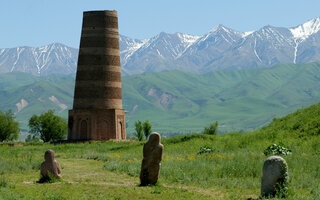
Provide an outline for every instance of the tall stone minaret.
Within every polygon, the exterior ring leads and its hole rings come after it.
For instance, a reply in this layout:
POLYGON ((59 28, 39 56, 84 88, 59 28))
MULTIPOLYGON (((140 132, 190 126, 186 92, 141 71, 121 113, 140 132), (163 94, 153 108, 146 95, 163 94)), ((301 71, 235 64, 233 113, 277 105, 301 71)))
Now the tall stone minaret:
POLYGON ((125 113, 122 107, 121 76, 120 55, 117 11, 89 11, 83 13, 83 20, 79 54, 76 77, 75 91, 74 95, 73 110, 69 110, 68 131, 68 140, 97 140, 126 139, 125 118, 125 113))

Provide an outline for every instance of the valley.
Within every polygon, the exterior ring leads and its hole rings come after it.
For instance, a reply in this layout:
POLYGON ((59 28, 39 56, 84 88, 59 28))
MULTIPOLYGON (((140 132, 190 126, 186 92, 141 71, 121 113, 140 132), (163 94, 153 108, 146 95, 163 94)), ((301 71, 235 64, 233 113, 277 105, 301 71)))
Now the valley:
MULTIPOLYGON (((215 121, 219 121, 219 133, 234 131, 245 131, 257 129, 268 124, 273 118, 283 116, 296 110, 318 102, 320 97, 320 63, 311 63, 309 64, 295 64, 277 65, 270 68, 261 68, 238 70, 226 70, 201 74, 177 71, 155 72, 129 76, 123 78, 123 106, 126 111, 127 131, 128 135, 132 136, 134 129, 134 122, 138 120, 149 120, 154 130, 162 133, 166 136, 188 133, 200 133, 204 127, 215 121)), ((0 75, 0 92, 1 110, 12 109, 24 132, 28 132, 27 121, 34 114, 39 114, 53 108, 57 114, 67 119, 67 111, 72 108, 74 88, 74 75, 54 75, 42 77, 15 72, 0 75)))

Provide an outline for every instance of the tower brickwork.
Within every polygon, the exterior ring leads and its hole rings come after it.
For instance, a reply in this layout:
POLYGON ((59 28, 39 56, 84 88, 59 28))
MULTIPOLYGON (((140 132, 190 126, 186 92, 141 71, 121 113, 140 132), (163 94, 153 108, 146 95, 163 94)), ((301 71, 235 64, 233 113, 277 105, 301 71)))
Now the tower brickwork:
POLYGON ((119 40, 117 11, 89 11, 83 13, 83 20, 81 37, 77 69, 74 95, 73 110, 69 110, 68 131, 68 140, 97 140, 126 139, 125 118, 125 113, 122 107, 121 74, 119 40))

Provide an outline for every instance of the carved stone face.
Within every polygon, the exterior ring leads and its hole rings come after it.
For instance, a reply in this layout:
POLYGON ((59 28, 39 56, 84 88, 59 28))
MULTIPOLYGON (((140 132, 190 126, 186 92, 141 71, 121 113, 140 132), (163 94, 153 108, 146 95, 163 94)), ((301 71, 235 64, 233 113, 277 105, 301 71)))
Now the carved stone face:
POLYGON ((159 133, 155 133, 155 132, 151 134, 149 138, 149 141, 151 145, 156 145, 160 144, 160 134, 159 133))
POLYGON ((44 155, 45 158, 46 163, 47 162, 51 162, 54 161, 55 157, 54 151, 49 149, 49 151, 48 149, 45 153, 45 157, 44 155))

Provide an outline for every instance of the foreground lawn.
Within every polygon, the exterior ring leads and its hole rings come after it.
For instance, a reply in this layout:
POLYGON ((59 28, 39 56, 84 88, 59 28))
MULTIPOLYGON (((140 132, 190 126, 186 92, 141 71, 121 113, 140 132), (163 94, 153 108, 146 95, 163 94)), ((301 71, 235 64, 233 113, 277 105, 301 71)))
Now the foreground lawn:
POLYGON ((80 159, 57 159, 61 164, 63 171, 63 179, 61 182, 41 184, 35 183, 39 178, 39 171, 28 170, 23 173, 9 174, 5 176, 7 181, 7 186, 1 188, 0 199, 83 199, 151 199, 155 198, 160 199, 171 199, 169 198, 182 199, 188 198, 195 199, 209 199, 210 195, 203 194, 193 189, 189 189, 172 186, 162 186, 160 185, 152 187, 138 187, 139 183, 137 179, 126 175, 121 175, 107 171, 102 168, 103 162, 99 161, 80 159))
POLYGON ((5 145, 0 146, 0 199, 246 199, 250 198, 257 199, 260 193, 260 179, 262 175, 262 164, 267 157, 263 154, 263 150, 272 143, 284 143, 293 150, 292 155, 284 156, 289 165, 290 187, 288 199, 320 199, 320 149, 320 136, 298 138, 277 136, 269 137, 263 133, 250 133, 248 134, 233 134, 222 136, 213 136, 198 134, 173 137, 162 141, 165 147, 160 176, 159 184, 151 187, 139 187, 139 175, 142 156, 143 142, 97 142, 78 144, 62 144, 58 145, 44 144, 18 146, 12 147, 5 145), (61 164, 63 178, 61 182, 42 184, 35 183, 39 178, 39 169, 46 149, 53 149, 56 153, 56 160, 61 164), (197 154, 202 146, 207 146, 213 149, 212 153, 197 154))
POLYGON ((157 186, 139 187, 139 176, 142 154, 143 142, 132 141, 122 142, 93 142, 89 143, 52 145, 48 144, 24 144, 24 146, 16 146, 0 145, 0 199, 142 199, 258 199, 260 192, 260 181, 262 174, 262 166, 267 157, 263 153, 266 148, 272 144, 284 146, 292 150, 292 154, 285 156, 289 169, 289 191, 286 199, 299 200, 320 199, 320 103, 299 111, 280 119, 274 119, 270 125, 254 132, 243 134, 234 133, 221 136, 215 136, 199 134, 176 136, 162 140, 164 151, 159 183, 157 186), (48 149, 53 149, 56 153, 56 159, 62 167, 63 181, 49 184, 38 184, 40 167, 44 153, 48 149), (199 150, 203 147, 211 148, 212 152, 199 154, 199 150))

